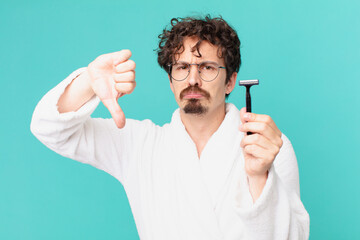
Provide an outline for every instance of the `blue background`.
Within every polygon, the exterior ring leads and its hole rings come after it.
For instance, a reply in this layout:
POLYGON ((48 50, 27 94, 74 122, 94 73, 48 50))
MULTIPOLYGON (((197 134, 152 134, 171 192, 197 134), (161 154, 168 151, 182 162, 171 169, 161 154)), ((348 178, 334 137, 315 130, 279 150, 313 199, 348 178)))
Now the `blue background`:
MULTIPOLYGON (((359 98, 360 76, 360 1, 354 0, 335 1, 325 0, 221 1, 134 1, 43 1, 30 1, 0 1, 0 79, 1 83, 0 158, 0 239, 139 239, 125 192, 117 180, 106 173, 60 156, 43 146, 30 132, 30 124, 32 113, 37 103, 45 93, 76 69, 87 65, 99 55, 127 48, 133 51, 133 59, 137 64, 137 86, 133 94, 125 96, 119 101, 128 118, 144 119, 148 118, 161 125, 169 121, 172 112, 177 106, 169 87, 167 76, 158 66, 156 60, 157 36, 173 17, 180 17, 210 13, 214 16, 221 14, 238 32, 242 45, 241 50, 243 63, 237 79, 260 78, 260 86, 252 87, 253 111, 271 116, 279 127, 291 140, 298 158, 302 201, 311 217, 310 239, 360 239, 359 217, 360 211, 359 171, 360 167, 360 127, 359 98)), ((244 89, 238 86, 228 99, 240 108, 245 104, 244 89)), ((111 117, 107 110, 101 105, 93 115, 98 117, 111 117)))

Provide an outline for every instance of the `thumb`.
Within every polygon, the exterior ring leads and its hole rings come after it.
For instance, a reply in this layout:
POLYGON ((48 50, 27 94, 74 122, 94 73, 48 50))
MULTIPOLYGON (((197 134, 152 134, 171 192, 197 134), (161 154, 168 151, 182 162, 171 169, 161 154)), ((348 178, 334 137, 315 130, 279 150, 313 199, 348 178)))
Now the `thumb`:
POLYGON ((121 108, 116 99, 117 98, 113 98, 109 99, 103 99, 102 101, 105 106, 109 111, 115 123, 118 128, 123 128, 125 125, 125 117, 124 113, 121 108))
POLYGON ((246 107, 243 107, 240 111, 240 118, 242 123, 245 123, 246 122, 244 118, 244 116, 246 112, 246 107))

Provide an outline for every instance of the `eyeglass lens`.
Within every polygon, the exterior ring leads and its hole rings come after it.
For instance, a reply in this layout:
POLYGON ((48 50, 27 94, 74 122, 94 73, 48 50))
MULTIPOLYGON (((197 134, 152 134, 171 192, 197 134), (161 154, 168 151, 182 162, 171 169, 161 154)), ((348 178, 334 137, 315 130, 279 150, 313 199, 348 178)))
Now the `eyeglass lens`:
POLYGON ((197 65, 198 67, 198 71, 201 78, 205 81, 210 81, 214 80, 217 76, 219 72, 220 69, 218 65, 214 63, 208 62, 203 62, 205 63, 197 64, 191 64, 191 65, 187 63, 177 63, 173 65, 172 66, 171 77, 177 81, 181 81, 186 79, 190 72, 190 66, 193 65, 197 65))

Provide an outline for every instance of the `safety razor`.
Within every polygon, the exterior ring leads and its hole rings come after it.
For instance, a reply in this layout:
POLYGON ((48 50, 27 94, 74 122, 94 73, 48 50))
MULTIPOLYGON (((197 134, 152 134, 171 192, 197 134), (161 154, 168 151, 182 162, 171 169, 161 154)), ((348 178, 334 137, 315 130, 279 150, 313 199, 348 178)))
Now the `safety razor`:
MULTIPOLYGON (((255 80, 240 80, 239 83, 240 86, 245 86, 246 88, 246 112, 251 112, 251 102, 250 87, 254 85, 259 85, 259 80, 257 79, 253 79, 255 80)), ((247 132, 247 135, 251 135, 252 134, 251 132, 247 132)))

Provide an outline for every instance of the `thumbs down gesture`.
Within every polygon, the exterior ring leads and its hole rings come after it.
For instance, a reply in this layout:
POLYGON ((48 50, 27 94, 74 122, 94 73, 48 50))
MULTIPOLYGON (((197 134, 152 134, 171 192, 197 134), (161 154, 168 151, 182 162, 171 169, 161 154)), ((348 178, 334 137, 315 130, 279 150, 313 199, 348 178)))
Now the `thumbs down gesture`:
POLYGON ((117 100, 124 95, 132 93, 136 85, 135 78, 135 69, 136 65, 134 61, 130 60, 131 54, 131 50, 122 50, 120 51, 101 55, 88 65, 88 74, 90 78, 90 84, 93 91, 98 96, 110 113, 118 128, 123 128, 125 125, 125 116, 117 100))

